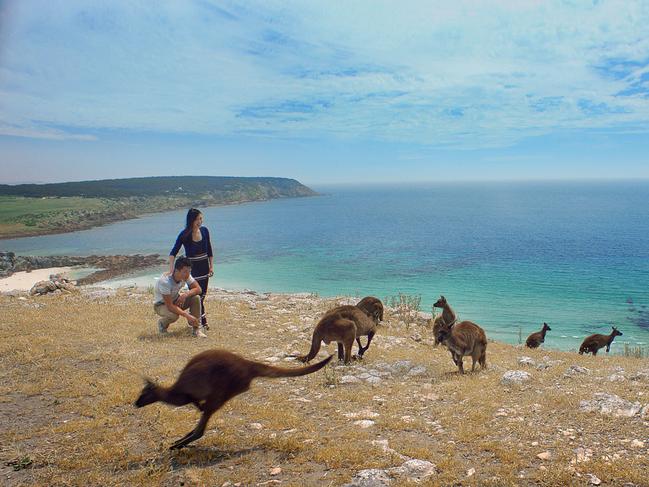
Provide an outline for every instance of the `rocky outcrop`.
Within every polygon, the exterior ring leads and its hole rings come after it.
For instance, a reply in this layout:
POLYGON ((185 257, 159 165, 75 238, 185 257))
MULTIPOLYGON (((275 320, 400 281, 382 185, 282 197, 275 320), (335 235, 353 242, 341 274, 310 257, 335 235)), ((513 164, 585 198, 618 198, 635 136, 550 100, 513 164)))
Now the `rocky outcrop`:
POLYGON ((51 274, 48 280, 39 281, 35 284, 30 291, 30 295, 42 295, 54 292, 75 292, 76 288, 75 283, 65 276, 61 274, 51 274))
POLYGON ((158 266, 166 262, 157 254, 143 255, 138 254, 132 255, 96 256, 17 256, 12 252, 0 252, 0 277, 6 277, 16 272, 55 267, 84 266, 101 269, 79 280, 79 285, 91 284, 106 280, 140 269, 158 266))

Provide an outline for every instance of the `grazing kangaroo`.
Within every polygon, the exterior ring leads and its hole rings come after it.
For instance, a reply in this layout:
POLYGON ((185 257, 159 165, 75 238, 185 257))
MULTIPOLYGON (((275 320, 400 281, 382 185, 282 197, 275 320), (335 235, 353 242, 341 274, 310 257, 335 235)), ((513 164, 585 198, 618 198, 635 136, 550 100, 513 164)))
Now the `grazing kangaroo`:
MULTIPOLYGON (((463 361, 463 357, 470 355, 472 358, 472 371, 474 371, 476 363, 479 363, 482 369, 486 368, 486 356, 487 340, 486 335, 483 329, 475 323, 468 321, 463 321, 456 324, 456 319, 448 323, 443 319, 438 321, 438 328, 435 334, 436 341, 447 347, 451 353, 453 360, 458 367, 459 373, 464 374, 463 361)), ((445 311, 449 310, 447 316, 451 314, 455 315, 443 295, 434 306, 439 307, 443 307, 445 311)))
POLYGON ((369 347, 373 337, 376 332, 377 325, 383 316, 383 305, 379 299, 371 297, 365 297, 356 306, 352 305, 339 306, 325 313, 316 325, 313 333, 310 351, 305 355, 297 357, 301 362, 309 362, 318 354, 323 340, 327 344, 335 340, 338 345, 338 360, 344 360, 344 364, 349 364, 352 356, 352 347, 355 339, 359 346, 358 357, 362 358, 369 347), (360 341, 360 336, 368 336, 367 346, 363 347, 360 341))
POLYGON ((623 336, 623 333, 619 331, 616 327, 612 327, 612 331, 610 335, 596 334, 588 336, 581 345, 579 350, 579 354, 588 353, 592 353, 593 357, 597 355, 598 350, 606 346, 606 353, 610 351, 611 344, 616 336, 623 336))
POLYGON ((322 368, 331 360, 332 355, 320 362, 309 366, 297 368, 281 368, 246 359, 235 354, 224 350, 208 350, 193 356, 185 366, 174 384, 169 387, 160 386, 148 380, 135 403, 138 408, 160 401, 177 406, 193 404, 201 411, 202 415, 195 429, 171 445, 170 449, 179 449, 202 437, 210 417, 230 399, 248 390, 253 379, 260 377, 292 377, 310 374, 322 368))
POLYGON ((527 348, 535 348, 539 347, 543 342, 544 344, 545 336, 547 331, 552 331, 548 324, 544 322, 543 326, 541 331, 533 333, 527 338, 526 343, 527 348))

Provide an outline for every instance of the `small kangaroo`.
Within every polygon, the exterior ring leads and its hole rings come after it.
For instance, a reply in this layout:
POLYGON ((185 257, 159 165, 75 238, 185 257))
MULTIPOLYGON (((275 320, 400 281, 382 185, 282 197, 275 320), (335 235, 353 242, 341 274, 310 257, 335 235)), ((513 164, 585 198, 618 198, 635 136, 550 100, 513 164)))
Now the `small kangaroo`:
POLYGON ((457 317, 454 311, 447 302, 446 298, 442 295, 435 303, 433 307, 442 309, 442 313, 435 318, 433 324, 433 332, 434 344, 436 347, 439 343, 437 340, 437 333, 442 325, 447 324, 448 325, 457 322, 457 317))
POLYGON ((383 306, 379 298, 365 297, 356 305, 349 305, 339 306, 325 313, 316 325, 313 333, 310 351, 305 355, 297 357, 301 362, 309 362, 318 354, 322 341, 326 344, 336 340, 338 346, 338 359, 349 365, 351 361, 353 343, 355 339, 359 347, 358 355, 361 359, 369 347, 376 330, 378 323, 383 319, 383 306), (360 336, 368 336, 367 346, 363 347, 360 341, 360 336))
POLYGON ((281 368, 246 359, 235 354, 224 350, 207 350, 196 355, 185 365, 175 383, 169 387, 160 386, 147 379, 144 387, 134 405, 139 408, 159 401, 176 406, 194 404, 203 414, 194 430, 172 444, 170 449, 179 449, 202 437, 210 417, 230 399, 248 390, 253 379, 260 377, 294 377, 313 373, 324 367, 334 357, 331 356, 313 365, 297 368, 281 368))
POLYGON ((435 307, 439 307, 443 308, 442 319, 436 321, 434 328, 436 342, 442 344, 448 348, 451 353, 454 362, 457 366, 460 373, 464 375, 463 361, 463 357, 470 355, 472 358, 472 371, 474 371, 476 363, 479 363, 482 369, 486 368, 486 356, 487 340, 486 335, 483 329, 475 323, 468 321, 463 321, 456 324, 456 316, 445 298, 442 295, 439 300, 435 303, 435 307), (446 323, 446 319, 453 320, 446 323), (444 318, 444 313, 446 313, 447 318, 444 318))
POLYGON ((623 333, 613 326, 611 334, 607 335, 599 334, 594 334, 587 337, 582 343, 579 350, 579 354, 587 353, 592 353, 593 357, 597 355, 598 350, 606 346, 606 353, 610 351, 611 344, 616 336, 623 336, 623 333))
POLYGON ((527 348, 535 348, 539 347, 543 342, 544 344, 545 336, 547 331, 552 331, 548 324, 544 322, 543 326, 541 331, 533 333, 527 338, 526 343, 527 348))

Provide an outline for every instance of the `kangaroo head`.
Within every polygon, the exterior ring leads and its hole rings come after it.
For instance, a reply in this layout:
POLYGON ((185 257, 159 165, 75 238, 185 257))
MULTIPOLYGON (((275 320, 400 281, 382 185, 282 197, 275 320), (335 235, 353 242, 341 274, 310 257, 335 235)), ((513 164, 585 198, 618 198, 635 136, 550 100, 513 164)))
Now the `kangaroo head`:
POLYGON ((381 302, 377 300, 377 301, 374 306, 374 310, 373 315, 374 318, 377 323, 384 320, 384 308, 381 302))
POLYGON ((445 297, 444 296, 440 296, 440 297, 435 303, 433 306, 437 308, 444 308, 444 307, 447 303, 447 301, 445 297))
POLYGON ((543 330, 546 331, 551 331, 551 330, 550 326, 546 323, 544 321, 543 326, 543 330))
POLYGON ((145 385, 140 394, 140 395, 134 404, 136 407, 140 408, 158 401, 157 386, 151 381, 149 379, 145 379, 145 385))
POLYGON ((383 320, 384 314, 384 308, 382 303, 379 299, 374 297, 369 296, 362 299, 356 306, 365 312, 369 316, 378 324, 379 322, 383 320))
POLYGON ((623 333, 619 331, 616 327, 612 327, 612 334, 614 337, 617 336, 623 336, 623 333))

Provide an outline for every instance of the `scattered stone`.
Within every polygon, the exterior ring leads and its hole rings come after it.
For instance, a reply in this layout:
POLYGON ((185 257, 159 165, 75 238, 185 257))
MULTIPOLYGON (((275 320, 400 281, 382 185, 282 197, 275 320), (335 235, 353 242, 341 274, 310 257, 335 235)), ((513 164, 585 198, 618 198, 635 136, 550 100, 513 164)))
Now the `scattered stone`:
POLYGON ((414 377, 417 376, 425 375, 427 371, 426 367, 422 366, 417 366, 413 368, 408 372, 408 376, 414 377))
POLYGON ((467 470, 466 476, 469 477, 473 476, 474 475, 476 471, 475 468, 469 468, 471 469, 467 470))
POLYGON ((645 446, 645 442, 637 439, 634 439, 631 443, 631 447, 634 448, 644 448, 645 446))
POLYGON ((437 467, 429 461, 417 459, 412 459, 407 461, 399 467, 389 469, 390 473, 394 475, 406 477, 410 481, 418 482, 431 476, 437 474, 437 467))
POLYGON ((366 379, 367 384, 368 383, 374 385, 376 385, 382 382, 382 379, 379 377, 375 376, 371 376, 366 379))
POLYGON ((416 342, 420 342, 422 341, 422 337, 419 333, 415 333, 409 337, 416 342))
POLYGON ((602 414, 620 417, 632 417, 638 414, 642 409, 642 405, 638 402, 631 402, 623 399, 616 395, 601 392, 594 394, 594 400, 582 400, 580 403, 580 410, 586 412, 598 412, 602 414))
POLYGON ((569 375, 590 374, 590 370, 584 367, 577 365, 572 365, 567 369, 566 374, 569 375))
POLYGON ((588 449, 581 447, 578 448, 574 450, 576 456, 575 459, 570 463, 582 463, 590 461, 593 455, 592 449, 588 449))
POLYGON ((626 380, 624 376, 619 374, 614 374, 610 376, 609 375, 608 380, 611 382, 623 382, 626 380))
POLYGON ((524 356, 523 356, 518 359, 518 363, 521 365, 534 366, 536 362, 530 357, 524 356))
POLYGON ((546 451, 536 455, 537 457, 538 458, 542 460, 546 460, 550 459, 551 455, 552 454, 548 451, 546 451))
POLYGON ((506 385, 519 385, 531 380, 531 376, 528 372, 516 370, 509 370, 503 375, 501 380, 501 384, 506 385))
POLYGON ((379 469, 366 469, 360 471, 355 474, 350 483, 344 485, 344 487, 380 487, 389 485, 391 483, 392 479, 385 470, 379 469))
POLYGON ((342 384, 353 384, 360 383, 361 381, 358 377, 351 375, 346 375, 341 377, 339 383, 342 384))
POLYGON ((356 420, 358 421, 354 421, 354 424, 364 429, 372 427, 375 423, 375 421, 371 420, 356 420))
POLYGON ((259 430, 263 429, 263 425, 260 423, 251 423, 247 426, 251 429, 255 430, 259 430))
POLYGON ((587 474, 587 475, 589 478, 589 484, 594 485, 600 485, 602 482, 598 477, 593 474, 587 474))
POLYGON ((269 473, 272 476, 276 476, 281 474, 282 473, 282 469, 279 467, 274 467, 276 468, 272 468, 269 473))

